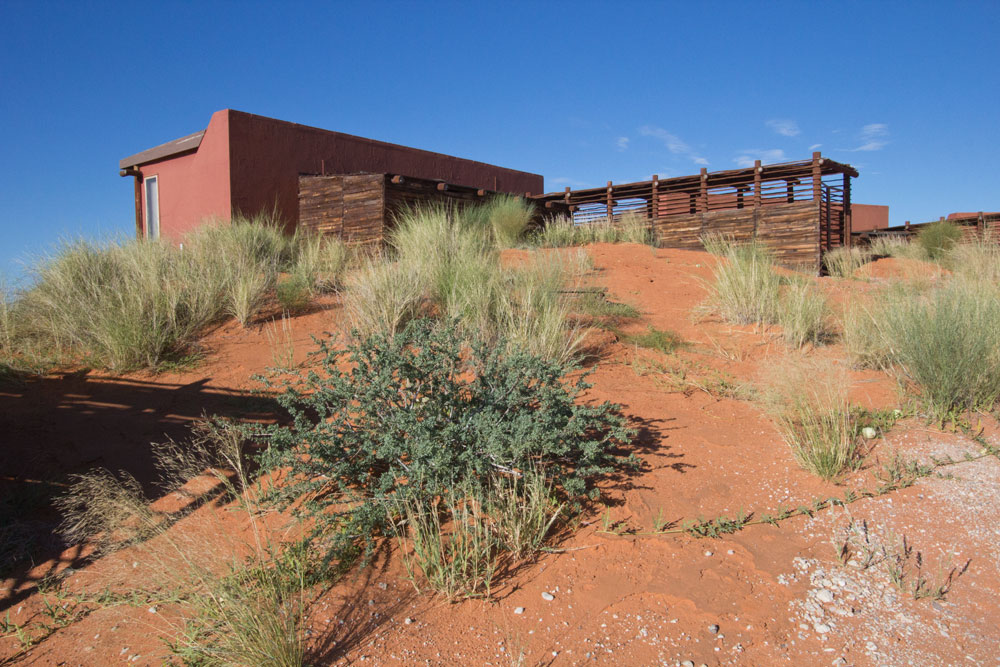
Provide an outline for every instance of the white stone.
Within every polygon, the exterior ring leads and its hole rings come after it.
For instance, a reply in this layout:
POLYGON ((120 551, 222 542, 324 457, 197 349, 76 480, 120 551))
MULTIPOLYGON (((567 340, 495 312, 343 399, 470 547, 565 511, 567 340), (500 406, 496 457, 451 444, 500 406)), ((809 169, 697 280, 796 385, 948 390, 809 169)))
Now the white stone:
POLYGON ((541 596, 544 600, 549 601, 553 601, 555 596, 551 593, 547 591, 542 591, 541 596))
POLYGON ((524 607, 517 607, 514 609, 514 613, 519 615, 524 613, 525 609, 524 607))

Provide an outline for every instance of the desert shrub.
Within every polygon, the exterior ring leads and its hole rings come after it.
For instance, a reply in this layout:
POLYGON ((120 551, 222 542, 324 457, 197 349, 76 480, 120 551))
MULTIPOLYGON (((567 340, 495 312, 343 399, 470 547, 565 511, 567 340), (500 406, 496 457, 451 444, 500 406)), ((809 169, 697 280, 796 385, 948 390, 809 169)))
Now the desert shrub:
POLYGON ((642 313, 638 308, 630 304, 609 300, 603 291, 589 290, 580 293, 573 303, 574 310, 594 318, 610 318, 614 320, 623 319, 635 319, 641 317, 642 313))
POLYGON ((775 320, 780 296, 780 279, 773 269, 773 257, 770 251, 757 242, 744 243, 729 243, 723 250, 721 245, 722 259, 713 268, 713 277, 709 305, 726 320, 740 324, 761 323, 770 323, 775 320))
POLYGON ((955 224, 944 220, 940 220, 922 227, 917 236, 917 242, 923 249, 930 260, 938 260, 944 257, 946 253, 962 239, 963 233, 962 228, 955 224))
POLYGON ((807 344, 818 345, 832 336, 832 330, 829 319, 829 307, 823 292, 807 279, 791 280, 782 293, 777 307, 776 320, 782 328, 786 342, 793 347, 801 347, 807 344))
POLYGON ((542 471, 558 493, 574 499, 597 494, 590 481, 625 464, 613 451, 632 436, 617 405, 580 405, 575 401, 589 385, 581 378, 566 381, 573 366, 497 346, 463 340, 449 323, 439 325, 426 319, 413 322, 401 333, 391 338, 379 333, 350 344, 345 351, 335 351, 324 343, 321 347, 323 376, 313 373, 287 381, 278 399, 291 418, 291 426, 272 426, 265 429, 270 448, 264 460, 266 468, 289 467, 291 483, 283 490, 284 499, 309 498, 303 509, 316 521, 317 533, 331 536, 331 554, 350 554, 352 546, 367 544, 386 525, 385 503, 410 497, 431 498, 471 482, 480 483, 533 466, 542 471))
POLYGON ((869 306, 857 326, 868 329, 866 333, 855 333, 855 339, 869 336, 874 354, 880 355, 907 381, 918 387, 933 418, 944 420, 966 410, 993 407, 1000 396, 1000 299, 996 289, 982 283, 956 279, 939 288, 921 291, 899 287, 881 292, 869 306))
POLYGON ((701 235, 699 239, 705 250, 711 254, 722 257, 726 255, 730 248, 737 243, 735 236, 730 234, 715 232, 710 232, 701 235))
POLYGON ((762 394, 765 405, 801 467, 827 480, 834 480, 844 473, 860 466, 862 459, 862 446, 860 412, 851 406, 848 400, 849 379, 846 372, 828 360, 797 358, 789 358, 782 363, 774 364, 764 378, 765 387, 762 394))
POLYGON ((856 270, 871 260, 872 254, 868 249, 856 247, 849 247, 841 246, 828 251, 823 256, 823 263, 829 275, 841 278, 852 278, 856 270))

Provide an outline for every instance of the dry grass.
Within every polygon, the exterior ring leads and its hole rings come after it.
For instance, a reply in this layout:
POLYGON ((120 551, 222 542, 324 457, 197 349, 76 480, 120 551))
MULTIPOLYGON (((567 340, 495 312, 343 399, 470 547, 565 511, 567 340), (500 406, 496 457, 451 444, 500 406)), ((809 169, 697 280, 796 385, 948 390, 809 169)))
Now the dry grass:
POLYGON ((842 278, 852 278, 857 270, 870 261, 873 255, 870 250, 858 247, 845 247, 841 246, 826 252, 823 256, 823 263, 828 273, 832 276, 842 278))
POLYGON ((191 442, 161 444, 155 451, 166 486, 183 491, 183 484, 199 474, 213 477, 229 510, 237 511, 249 527, 250 538, 241 537, 218 509, 196 512, 164 531, 181 517, 152 510, 137 483, 127 475, 119 478, 100 470, 80 476, 57 505, 64 512, 63 534, 74 542, 97 540, 106 550, 127 547, 131 550, 128 560, 141 565, 142 578, 129 571, 121 585, 131 590, 176 600, 182 618, 163 639, 185 663, 251 665, 303 665, 304 653, 300 625, 306 609, 307 570, 305 554, 287 545, 258 521, 257 488, 248 480, 242 433, 227 424, 207 422, 197 427, 191 442))
POLYGON ((789 357, 770 368, 764 376, 762 398, 767 409, 800 466, 826 480, 835 480, 843 474, 860 466, 862 459, 862 442, 855 413, 848 401, 847 393, 849 381, 846 371, 831 361, 801 357, 789 357))
POLYGON ((764 246, 756 242, 746 243, 720 243, 714 246, 716 251, 721 253, 721 260, 714 266, 709 303, 710 308, 717 312, 726 320, 737 324, 773 323, 777 316, 780 294, 780 279, 773 269, 773 256, 764 246))

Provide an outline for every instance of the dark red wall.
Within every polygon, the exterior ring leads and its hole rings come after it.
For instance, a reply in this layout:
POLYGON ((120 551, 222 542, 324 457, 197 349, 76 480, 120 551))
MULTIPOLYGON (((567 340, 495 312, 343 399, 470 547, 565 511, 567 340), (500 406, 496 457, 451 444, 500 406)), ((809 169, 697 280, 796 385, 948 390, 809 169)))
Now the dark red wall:
POLYGON ((889 225, 889 207, 886 205, 869 205, 852 203, 851 208, 851 223, 852 232, 857 232, 868 231, 878 229, 886 229, 889 225))
POLYGON ((544 190, 543 176, 504 168, 483 163, 315 128, 227 109, 229 121, 230 177, 233 212, 251 213, 276 207, 291 228, 298 220, 298 175, 304 173, 325 173, 330 174, 364 172, 401 174, 421 178, 442 180, 459 185, 520 194, 527 192, 540 195, 544 190))

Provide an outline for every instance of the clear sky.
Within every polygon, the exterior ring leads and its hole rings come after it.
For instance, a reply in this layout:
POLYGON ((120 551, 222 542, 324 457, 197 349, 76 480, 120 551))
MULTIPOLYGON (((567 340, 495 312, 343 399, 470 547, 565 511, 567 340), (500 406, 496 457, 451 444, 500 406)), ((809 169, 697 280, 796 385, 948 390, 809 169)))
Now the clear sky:
POLYGON ((541 173, 548 191, 617 182, 733 168, 759 157, 767 162, 809 158, 812 149, 859 168, 854 201, 890 205, 891 224, 934 219, 953 211, 1000 210, 1000 50, 1000 2, 873 2, 460 2, 266 2, 55 3, 0 1, 0 272, 17 281, 23 258, 47 249, 55 238, 133 233, 132 179, 118 177, 118 159, 206 127, 213 111, 230 108, 541 173))

